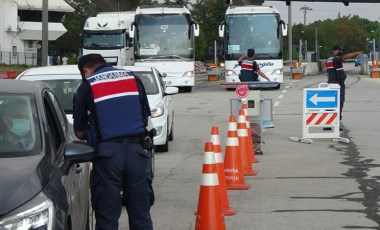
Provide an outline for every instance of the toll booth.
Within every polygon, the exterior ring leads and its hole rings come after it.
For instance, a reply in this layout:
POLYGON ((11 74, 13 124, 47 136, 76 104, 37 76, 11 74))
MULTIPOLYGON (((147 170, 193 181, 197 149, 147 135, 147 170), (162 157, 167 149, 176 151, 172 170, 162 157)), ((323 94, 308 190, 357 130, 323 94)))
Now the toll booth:
POLYGON ((207 64, 206 67, 206 72, 208 76, 208 80, 211 81, 215 81, 219 80, 221 72, 220 67, 217 67, 217 64, 213 64, 214 63, 210 64, 207 64))

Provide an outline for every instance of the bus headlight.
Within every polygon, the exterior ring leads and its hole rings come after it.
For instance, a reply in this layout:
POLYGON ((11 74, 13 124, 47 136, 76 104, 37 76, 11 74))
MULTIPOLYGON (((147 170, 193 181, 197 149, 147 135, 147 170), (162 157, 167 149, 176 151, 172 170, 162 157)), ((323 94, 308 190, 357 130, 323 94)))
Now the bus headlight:
POLYGON ((151 117, 153 118, 161 116, 164 114, 164 106, 162 102, 161 102, 152 110, 151 111, 151 117))
POLYGON ((231 70, 227 70, 226 73, 227 76, 237 75, 235 71, 231 70))
POLYGON ((53 203, 47 200, 42 203, 32 208, 25 211, 9 217, 4 219, 0 222, 0 230, 15 229, 52 229, 53 221, 53 214, 54 210, 53 203))
POLYGON ((271 74, 269 75, 283 75, 283 70, 284 69, 281 68, 273 70, 271 74))
POLYGON ((188 71, 184 73, 182 77, 194 77, 194 71, 188 71))
POLYGON ((224 62, 221 62, 220 65, 221 68, 224 68, 225 66, 224 62))

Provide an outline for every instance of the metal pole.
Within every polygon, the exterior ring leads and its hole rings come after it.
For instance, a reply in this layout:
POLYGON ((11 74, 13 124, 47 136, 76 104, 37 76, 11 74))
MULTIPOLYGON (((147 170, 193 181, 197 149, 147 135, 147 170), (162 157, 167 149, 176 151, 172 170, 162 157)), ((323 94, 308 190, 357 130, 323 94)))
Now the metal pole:
POLYGON ((303 44, 302 39, 300 39, 299 44, 299 60, 300 64, 302 61, 302 44, 303 46, 302 42, 303 44))
POLYGON ((292 61, 292 45, 293 47, 292 42, 292 18, 291 1, 288 6, 288 59, 291 63, 292 61))
MULTIPOLYGON (((319 49, 318 51, 318 30, 316 27, 315 40, 315 53, 316 57, 315 55, 316 59, 317 59, 318 53, 319 49)), ((315 60, 317 61, 319 60, 317 60, 315 60)))
POLYGON ((217 64, 218 63, 217 60, 217 42, 215 39, 214 44, 214 63, 217 64))
POLYGON ((48 0, 43 0, 42 13, 42 50, 41 65, 43 66, 47 66, 48 48, 48 0))

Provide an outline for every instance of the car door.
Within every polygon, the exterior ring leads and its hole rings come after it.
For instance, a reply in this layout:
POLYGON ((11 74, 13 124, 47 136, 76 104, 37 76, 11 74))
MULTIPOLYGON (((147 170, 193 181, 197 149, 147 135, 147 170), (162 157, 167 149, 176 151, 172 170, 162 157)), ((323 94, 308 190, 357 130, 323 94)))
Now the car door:
MULTIPOLYGON (((65 223, 71 225, 71 229, 75 230, 76 229, 81 230, 86 228, 89 196, 89 163, 83 163, 81 164, 73 165, 70 170, 67 176, 61 176, 60 180, 66 192, 60 194, 66 194, 66 197, 61 197, 56 199, 65 199, 68 203, 66 214, 65 223), (67 218, 69 214, 70 218, 67 218)), ((48 125, 48 137, 52 147, 51 158, 53 165, 60 166, 64 161, 64 149, 68 141, 72 141, 69 131, 68 133, 69 125, 65 115, 61 108, 55 95, 52 91, 49 90, 45 92, 44 99, 44 104, 48 125)))

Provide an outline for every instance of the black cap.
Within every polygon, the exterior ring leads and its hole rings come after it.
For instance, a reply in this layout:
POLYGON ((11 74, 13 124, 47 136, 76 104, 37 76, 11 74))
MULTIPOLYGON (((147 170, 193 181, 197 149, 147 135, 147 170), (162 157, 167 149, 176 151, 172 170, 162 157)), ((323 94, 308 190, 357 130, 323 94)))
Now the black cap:
POLYGON ((254 55, 255 54, 255 50, 253 49, 248 49, 247 52, 248 55, 251 55, 249 54, 254 55))
POLYGON ((343 48, 339 45, 337 44, 333 46, 332 50, 344 51, 343 50, 343 48))
POLYGON ((97 59, 98 59, 105 62, 104 58, 99 54, 93 53, 94 54, 89 54, 79 57, 78 62, 78 68, 81 72, 81 73, 83 72, 83 68, 85 64, 92 60, 97 59))

